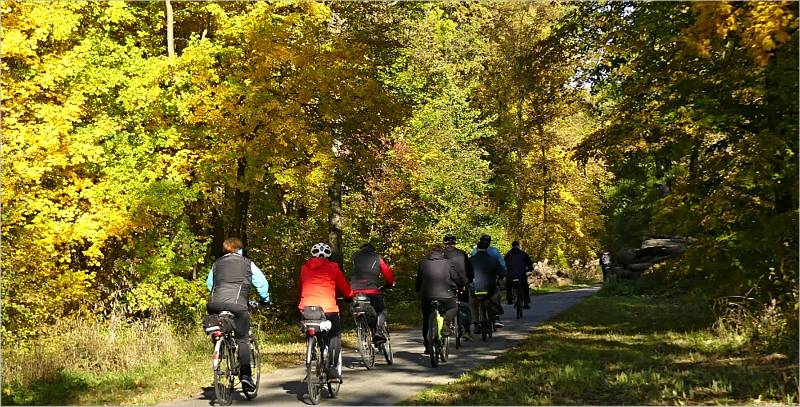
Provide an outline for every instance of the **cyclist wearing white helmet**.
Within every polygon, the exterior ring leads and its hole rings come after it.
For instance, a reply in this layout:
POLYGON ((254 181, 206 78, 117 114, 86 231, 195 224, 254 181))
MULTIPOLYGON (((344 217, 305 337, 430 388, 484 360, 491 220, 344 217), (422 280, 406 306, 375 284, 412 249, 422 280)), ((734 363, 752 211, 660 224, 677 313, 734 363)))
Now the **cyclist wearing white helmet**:
MULTIPOLYGON (((337 263, 328 260, 332 254, 330 246, 324 243, 317 243, 311 249, 312 257, 305 262, 301 268, 299 282, 300 298, 298 309, 302 312, 305 306, 320 306, 325 313, 326 318, 332 325, 326 337, 333 361, 338 363, 341 346, 341 325, 336 297, 337 292, 347 299, 352 299, 354 293, 344 276, 337 263)), ((329 368, 328 377, 341 381, 338 366, 334 365, 329 368)))

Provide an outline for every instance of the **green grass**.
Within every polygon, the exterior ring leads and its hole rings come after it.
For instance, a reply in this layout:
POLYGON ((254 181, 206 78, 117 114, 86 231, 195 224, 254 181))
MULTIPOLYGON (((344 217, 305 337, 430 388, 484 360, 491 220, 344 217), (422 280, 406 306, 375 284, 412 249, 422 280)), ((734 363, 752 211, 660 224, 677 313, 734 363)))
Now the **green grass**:
POLYGON ((462 375, 457 381, 420 393, 404 403, 411 405, 612 405, 749 404, 765 403, 796 404, 798 399, 797 347, 787 353, 754 351, 733 337, 722 336, 710 328, 714 320, 706 301, 693 297, 639 295, 625 296, 601 292, 536 329, 530 338, 501 356, 491 364, 462 375))

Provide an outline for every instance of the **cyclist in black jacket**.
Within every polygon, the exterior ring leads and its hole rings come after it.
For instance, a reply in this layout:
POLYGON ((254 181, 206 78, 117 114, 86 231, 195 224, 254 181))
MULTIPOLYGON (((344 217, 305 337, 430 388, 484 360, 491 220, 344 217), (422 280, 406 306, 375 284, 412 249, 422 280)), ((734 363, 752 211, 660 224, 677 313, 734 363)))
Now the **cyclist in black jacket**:
POLYGON ((442 334, 446 336, 450 334, 449 325, 454 320, 457 311, 455 293, 456 289, 460 286, 464 286, 466 282, 456 270, 452 262, 445 257, 444 250, 439 246, 435 246, 427 257, 420 265, 415 285, 421 299, 423 322, 422 332, 425 349, 425 354, 429 354, 431 344, 428 343, 427 337, 429 316, 432 311, 431 300, 438 300, 445 308, 444 316, 445 322, 442 334))
MULTIPOLYGON (((472 282, 474 278, 474 273, 472 265, 466 252, 455 247, 456 241, 456 237, 451 234, 444 235, 444 256, 452 262, 456 270, 467 282, 462 286, 458 287, 457 297, 460 302, 464 304, 469 304, 469 293, 466 286, 472 282)), ((471 339, 471 312, 465 311, 467 318, 461 323, 465 328, 465 338, 471 339)), ((469 311, 469 306, 465 308, 469 311)))
POLYGON ((506 295, 508 304, 512 304, 512 299, 513 295, 512 288, 512 279, 519 279, 524 286, 523 309, 530 309, 530 295, 527 282, 527 273, 533 271, 533 264, 531 258, 525 251, 521 250, 519 241, 513 241, 511 250, 507 252, 504 258, 506 263, 508 275, 506 279, 506 295))

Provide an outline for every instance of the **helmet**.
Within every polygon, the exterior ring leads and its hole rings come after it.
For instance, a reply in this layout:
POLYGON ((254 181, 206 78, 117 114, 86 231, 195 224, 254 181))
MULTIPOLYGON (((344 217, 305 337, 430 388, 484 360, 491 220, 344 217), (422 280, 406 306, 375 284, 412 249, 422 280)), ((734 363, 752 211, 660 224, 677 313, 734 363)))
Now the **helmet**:
POLYGON ((446 234, 443 238, 443 243, 450 245, 455 245, 456 243, 456 238, 454 235, 450 234, 446 234))
POLYGON ((328 258, 332 255, 332 251, 329 245, 324 243, 316 243, 311 249, 311 255, 315 257, 321 257, 328 258))
POLYGON ((491 242, 491 236, 487 234, 483 234, 480 238, 479 240, 484 241, 491 242))

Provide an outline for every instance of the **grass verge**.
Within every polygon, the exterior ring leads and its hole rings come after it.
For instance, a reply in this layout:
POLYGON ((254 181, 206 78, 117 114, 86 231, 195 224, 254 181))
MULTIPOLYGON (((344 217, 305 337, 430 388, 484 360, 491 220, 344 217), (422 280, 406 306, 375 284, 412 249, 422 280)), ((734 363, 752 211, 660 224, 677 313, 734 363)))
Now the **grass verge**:
POLYGON ((406 405, 599 405, 756 404, 761 403, 796 404, 798 399, 798 379, 797 344, 787 353, 756 351, 732 336, 720 335, 713 327, 714 317, 705 300, 695 297, 681 296, 618 295, 618 285, 612 292, 593 296, 535 330, 531 337, 501 356, 490 365, 465 374, 453 383, 432 388, 406 401, 406 405))
MULTIPOLYGON (((181 332, 166 320, 155 320, 132 322, 113 318, 107 321, 77 320, 66 322, 52 328, 50 333, 36 340, 12 341, 5 338, 3 348, 2 405, 148 405, 194 396, 212 385, 210 362, 211 345, 199 326, 181 332)), ((253 327, 260 333, 260 348, 262 352, 262 373, 267 374, 280 368, 296 366, 303 362, 305 339, 296 325, 273 321, 253 327)), ((417 325, 419 317, 419 305, 417 301, 387 300, 390 329, 397 330, 417 325)), ((356 342, 349 307, 345 305, 342 309, 344 345, 354 347, 356 342)))

